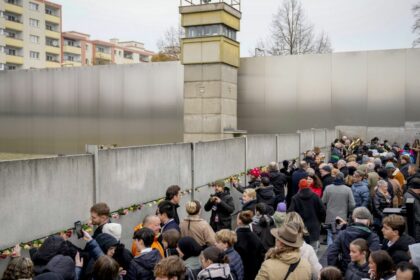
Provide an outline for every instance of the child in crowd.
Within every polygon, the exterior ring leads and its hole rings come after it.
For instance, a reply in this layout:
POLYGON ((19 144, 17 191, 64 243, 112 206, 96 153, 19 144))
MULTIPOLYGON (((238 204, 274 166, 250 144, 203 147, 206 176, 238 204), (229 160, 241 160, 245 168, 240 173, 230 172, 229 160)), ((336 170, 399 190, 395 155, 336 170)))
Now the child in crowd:
POLYGON ((364 278, 369 278, 369 268, 367 260, 369 256, 369 249, 366 240, 359 238, 350 243, 350 252, 351 262, 348 266, 345 275, 345 280, 360 280, 364 278))
POLYGON ((205 249, 200 256, 200 260, 203 268, 198 275, 198 280, 225 280, 223 279, 233 280, 228 262, 229 262, 228 256, 223 251, 216 247, 212 246, 205 249))
POLYGON ((168 257, 174 255, 178 255, 177 246, 177 244, 181 236, 180 235, 179 231, 178 231, 174 229, 170 229, 162 233, 162 241, 165 252, 165 257, 168 257))
POLYGON ((386 251, 380 250, 378 251, 372 252, 369 258, 369 269, 370 279, 373 280, 390 280, 395 279, 394 263, 393 263, 392 259, 386 251))
POLYGON ((244 280, 244 269, 241 257, 238 253, 233 247, 237 240, 237 236, 235 232, 227 229, 223 229, 216 233, 216 245, 219 249, 223 250, 228 257, 232 276, 234 280, 244 280))

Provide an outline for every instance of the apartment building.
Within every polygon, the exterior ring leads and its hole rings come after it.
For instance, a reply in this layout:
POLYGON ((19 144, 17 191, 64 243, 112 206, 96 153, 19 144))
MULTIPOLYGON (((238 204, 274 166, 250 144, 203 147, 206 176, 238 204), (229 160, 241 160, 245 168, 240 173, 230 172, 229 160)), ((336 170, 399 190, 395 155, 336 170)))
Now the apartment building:
POLYGON ((62 66, 85 66, 111 64, 128 64, 146 62, 150 62, 153 52, 145 50, 144 44, 136 41, 121 42, 117 39, 111 39, 109 42, 100 40, 91 40, 89 34, 74 31, 62 32, 63 58, 62 66))
POLYGON ((0 0, 0 70, 30 69, 37 68, 50 68, 61 67, 61 53, 62 55, 61 42, 62 14, 60 5, 44 0, 0 0))

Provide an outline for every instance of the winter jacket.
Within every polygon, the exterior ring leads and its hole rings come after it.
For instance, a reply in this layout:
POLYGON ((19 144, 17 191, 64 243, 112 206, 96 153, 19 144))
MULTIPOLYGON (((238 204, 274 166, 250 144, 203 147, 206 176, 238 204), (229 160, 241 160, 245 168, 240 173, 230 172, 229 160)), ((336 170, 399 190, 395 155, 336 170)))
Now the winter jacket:
POLYGON ((404 164, 406 165, 402 165, 400 168, 400 170, 404 177, 405 178, 407 179, 409 176, 408 172, 409 164, 404 164))
POLYGON ((391 197, 388 193, 386 196, 378 190, 377 190, 373 199, 373 209, 372 213, 375 218, 383 219, 381 218, 384 216, 383 211, 386 208, 392 207, 392 204, 391 197))
POLYGON ((319 240, 321 224, 325 219, 326 212, 322 202, 320 198, 308 188, 302 189, 292 198, 290 207, 288 208, 288 212, 296 211, 302 218, 307 229, 310 235, 310 241, 317 241, 319 240))
POLYGON ((331 174, 327 174, 322 177, 321 176, 321 180, 323 185, 323 190, 325 190, 327 186, 332 185, 334 182, 334 176, 333 178, 331 174))
POLYGON ((235 208, 232 196, 230 194, 228 188, 223 191, 225 192, 218 193, 214 194, 222 200, 219 204, 214 203, 211 197, 207 202, 204 207, 205 211, 211 211, 210 224, 214 231, 216 232, 222 229, 231 229, 231 215, 234 211, 235 208))
POLYGON ((287 196, 291 198, 290 199, 297 193, 299 189, 298 186, 300 180, 303 179, 307 178, 308 174, 305 170, 301 169, 297 169, 292 175, 292 184, 291 189, 289 186, 287 196))
POLYGON ((161 233, 165 233, 163 232, 167 231, 171 229, 174 229, 178 231, 179 233, 180 231, 180 230, 179 226, 174 219, 170 219, 167 223, 163 225, 161 229, 161 233))
POLYGON ((313 193, 314 192, 319 198, 322 198, 322 191, 323 191, 322 187, 315 187, 315 186, 313 183, 309 185, 309 187, 313 193))
POLYGON ((332 245, 329 246, 327 259, 328 265, 336 266, 344 272, 351 261, 349 247, 351 242, 358 238, 361 238, 366 240, 368 244, 370 252, 376 251, 381 249, 379 238, 376 233, 372 232, 368 227, 362 224, 356 223, 339 232, 337 237, 334 241, 332 245))
POLYGON ((216 241, 215 240, 215 233, 209 223, 203 219, 198 216, 200 215, 190 215, 182 221, 180 225, 181 235, 182 237, 189 236, 194 238, 201 247, 206 246, 210 246, 215 245, 216 241))
POLYGON ((325 223, 330 224, 335 223, 336 215, 346 220, 348 216, 354 209, 355 203, 352 191, 350 188, 343 184, 336 185, 335 183, 332 185, 328 186, 325 190, 323 194, 322 200, 326 207, 326 216, 325 223))
POLYGON ((370 192, 366 180, 361 181, 353 184, 351 187, 353 194, 355 202, 355 207, 359 207, 363 206, 364 207, 369 208, 370 202, 370 192))
POLYGON ((255 279, 258 280, 280 280, 284 279, 291 264, 299 262, 297 266, 293 272, 288 276, 287 280, 311 280, 311 267, 309 263, 305 258, 301 258, 299 251, 295 251, 293 252, 285 253, 280 255, 278 259, 276 258, 271 258, 264 261, 255 279))
POLYGON ((200 271, 197 278, 199 280, 232 280, 229 264, 227 264, 213 263, 206 268, 200 271))
POLYGON ((34 266, 33 270, 35 275, 40 274, 44 269, 51 259, 57 255, 62 255, 66 256, 69 255, 69 249, 66 243, 63 238, 57 235, 55 235, 47 238, 42 246, 38 249, 30 249, 30 256, 34 266))
POLYGON ((251 229, 258 237, 261 241, 264 247, 264 250, 267 251, 271 248, 275 246, 275 239, 273 235, 272 235, 270 231, 271 229, 276 227, 274 223, 274 220, 268 215, 258 216, 254 216, 254 220, 252 224, 251 225, 251 229))
POLYGON ((187 270, 187 275, 189 277, 185 279, 189 280, 193 280, 197 279, 198 274, 202 269, 199 257, 191 257, 186 260, 184 260, 184 263, 187 270))
POLYGON ((270 183, 273 187, 274 192, 279 201, 284 201, 285 197, 285 188, 287 185, 287 176, 284 174, 278 171, 270 171, 269 174, 270 183))
POLYGON ((235 251, 233 247, 229 247, 224 253, 228 256, 231 273, 233 280, 243 280, 244 278, 244 269, 242 260, 239 254, 235 251))
MULTIPOLYGON (((264 203, 274 208, 276 207, 276 199, 273 186, 269 185, 271 186, 265 186, 256 188, 257 199, 257 203, 264 203)), ((283 201, 284 199, 284 193, 283 195, 283 201)))
POLYGON ((368 262, 367 261, 364 265, 360 266, 356 263, 354 262, 349 263, 349 264, 345 273, 345 280, 360 280, 364 278, 370 279, 368 262))
POLYGON ((348 176, 349 175, 349 171, 347 166, 345 166, 339 169, 342 174, 343 172, 344 178, 348 176))
POLYGON ((59 255, 57 255, 51 259, 48 263, 43 272, 43 273, 48 272, 53 272, 59 274, 62 278, 64 280, 74 280, 75 278, 75 263, 73 259, 71 257, 67 256, 59 255))
POLYGON ((124 270, 127 270, 131 261, 133 258, 133 256, 129 250, 125 248, 125 245, 120 243, 117 246, 114 254, 113 257, 124 270))
POLYGON ((263 261, 265 252, 264 247, 261 241, 255 233, 251 231, 250 227, 240 227, 236 229, 237 237, 237 241, 234 246, 234 248, 238 253, 241 257, 243 263, 244 269, 244 280, 254 280, 263 261))
POLYGON ((397 265, 401 262, 409 262, 410 258, 409 253, 408 255, 409 250, 408 246, 413 244, 416 243, 414 239, 410 236, 405 234, 403 234, 395 243, 390 246, 387 245, 389 241, 385 239, 383 242, 382 249, 387 251, 393 260, 395 265, 397 265))
POLYGON ((256 203, 257 205, 257 201, 258 200, 255 199, 251 200, 243 204, 242 207, 241 211, 252 211, 252 213, 255 213, 256 203))
POLYGON ((303 242, 303 244, 300 248, 301 258, 306 260, 310 263, 311 267, 312 275, 312 279, 314 279, 318 280, 319 273, 322 268, 322 266, 319 261, 315 251, 313 247, 305 242, 303 242))
MULTIPOLYGON (((151 248, 159 251, 161 255, 161 257, 164 257, 164 251, 162 246, 158 240, 158 238, 156 235, 153 244, 152 242, 151 248)), ((137 247, 134 241, 132 243, 131 252, 134 257, 138 256, 141 254, 137 251, 137 247)), ((138 225, 134 227, 134 232, 143 228, 143 226, 142 224, 138 224, 138 225)))
MULTIPOLYGON (((96 239, 97 236, 102 233, 102 231, 103 227, 106 223, 105 223, 101 225, 96 228, 93 235, 92 236, 93 239, 96 239)), ((107 223, 111 223, 110 222, 110 221, 109 219, 107 223)))
POLYGON ((173 218, 178 225, 179 225, 180 221, 177 210, 177 208, 181 207, 177 204, 175 204, 170 201, 169 200, 171 207, 172 205, 173 214, 173 218))
POLYGON ((414 198, 414 215, 416 223, 416 227, 415 238, 416 242, 420 242, 420 194, 416 194, 412 189, 410 189, 405 193, 404 198, 406 202, 407 198, 414 198))
POLYGON ((155 280, 154 273, 154 267, 161 259, 160 253, 154 249, 151 251, 146 253, 142 253, 140 256, 136 257, 131 261, 127 274, 124 279, 127 280, 140 280, 138 279, 147 280, 155 280))

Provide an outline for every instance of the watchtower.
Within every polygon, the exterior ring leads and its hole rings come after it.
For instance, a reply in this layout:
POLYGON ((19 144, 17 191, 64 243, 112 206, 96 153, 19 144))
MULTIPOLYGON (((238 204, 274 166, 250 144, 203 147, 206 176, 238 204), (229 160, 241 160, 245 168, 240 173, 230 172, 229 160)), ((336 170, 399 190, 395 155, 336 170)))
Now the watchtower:
POLYGON ((240 29, 241 14, 240 9, 240 0, 181 0, 179 9, 181 16, 181 23, 185 30, 185 34, 181 44, 181 61, 184 65, 184 141, 197 141, 230 138, 237 132, 237 73, 240 61, 240 45, 237 39, 237 33, 240 29))

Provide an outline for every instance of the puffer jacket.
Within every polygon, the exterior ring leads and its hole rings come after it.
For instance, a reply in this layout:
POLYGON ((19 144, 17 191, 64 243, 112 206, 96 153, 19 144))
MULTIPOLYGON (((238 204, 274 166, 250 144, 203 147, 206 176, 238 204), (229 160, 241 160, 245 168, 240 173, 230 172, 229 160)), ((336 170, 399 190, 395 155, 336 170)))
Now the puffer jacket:
POLYGON ((285 197, 285 188, 287 185, 287 176, 284 174, 278 171, 270 171, 269 174, 270 184, 273 185, 273 190, 276 196, 278 201, 284 201, 285 197))
POLYGON ((390 195, 389 194, 386 196, 378 190, 377 190, 373 199, 373 204, 372 213, 375 218, 383 219, 381 218, 384 216, 383 211, 386 208, 392 207, 392 200, 390 195))
POLYGON ((198 216, 200 215, 190 215, 180 223, 181 235, 182 237, 188 236, 192 237, 200 246, 210 246, 215 245, 216 242, 215 237, 215 233, 209 223, 203 219, 198 216))
POLYGON ((160 253, 156 250, 154 248, 151 252, 145 253, 133 259, 130 264, 127 274, 124 279, 127 280, 135 280, 139 279, 146 280, 155 280, 154 273, 154 267, 161 259, 160 253))
POLYGON ((258 236, 262 243, 264 247, 265 251, 267 251, 271 248, 275 246, 275 239, 273 235, 272 235, 270 231, 271 229, 276 227, 273 218, 267 215, 264 215, 260 216, 254 216, 254 220, 251 226, 252 231, 258 236))
POLYGON ((344 272, 351 261, 349 247, 351 242, 358 238, 361 238, 366 240, 368 244, 370 252, 376 251, 381 249, 381 247, 378 235, 370 230, 369 228, 364 225, 359 223, 356 223, 339 232, 339 233, 333 244, 329 246, 328 251, 327 261, 329 266, 335 266, 339 268, 344 272))
POLYGON ((293 252, 285 253, 280 255, 278 259, 270 258, 264 261, 255 279, 258 280, 275 280, 284 279, 286 275, 290 265, 299 261, 299 263, 294 271, 288 276, 287 280, 311 280, 311 267, 309 263, 306 259, 301 258, 299 251, 295 251, 293 252))
POLYGON ((206 268, 200 271, 197 278, 199 280, 224 280, 224 279, 228 280, 232 280, 232 276, 230 272, 230 269, 229 264, 227 264, 213 263, 206 268))
POLYGON ((351 187, 353 194, 355 202, 355 207, 359 207, 363 206, 364 207, 369 208, 370 204, 370 192, 367 183, 367 181, 363 180, 361 181, 353 184, 351 187))
POLYGON ((233 247, 229 247, 225 252, 228 257, 229 260, 229 264, 232 276, 234 280, 243 280, 244 278, 244 269, 242 260, 239 254, 235 251, 233 247))
POLYGON ((366 262, 363 266, 359 266, 359 265, 353 262, 351 262, 348 266, 345 275, 345 280, 360 280, 364 278, 370 279, 370 276, 368 272, 369 270, 368 262, 366 262))
MULTIPOLYGON (((256 188, 257 198, 257 203, 264 203, 274 208, 276 207, 276 203, 275 205, 276 199, 274 189, 274 187, 270 185, 271 186, 267 186, 256 188)), ((284 192, 283 194, 283 201, 284 199, 284 192)))
POLYGON ((214 231, 216 232, 222 229, 231 229, 231 214, 234 212, 235 208, 232 196, 230 194, 229 190, 225 188, 224 192, 216 193, 215 196, 219 197, 222 201, 218 204, 212 202, 212 197, 208 200, 204 207, 205 211, 211 211, 210 224, 214 231))

